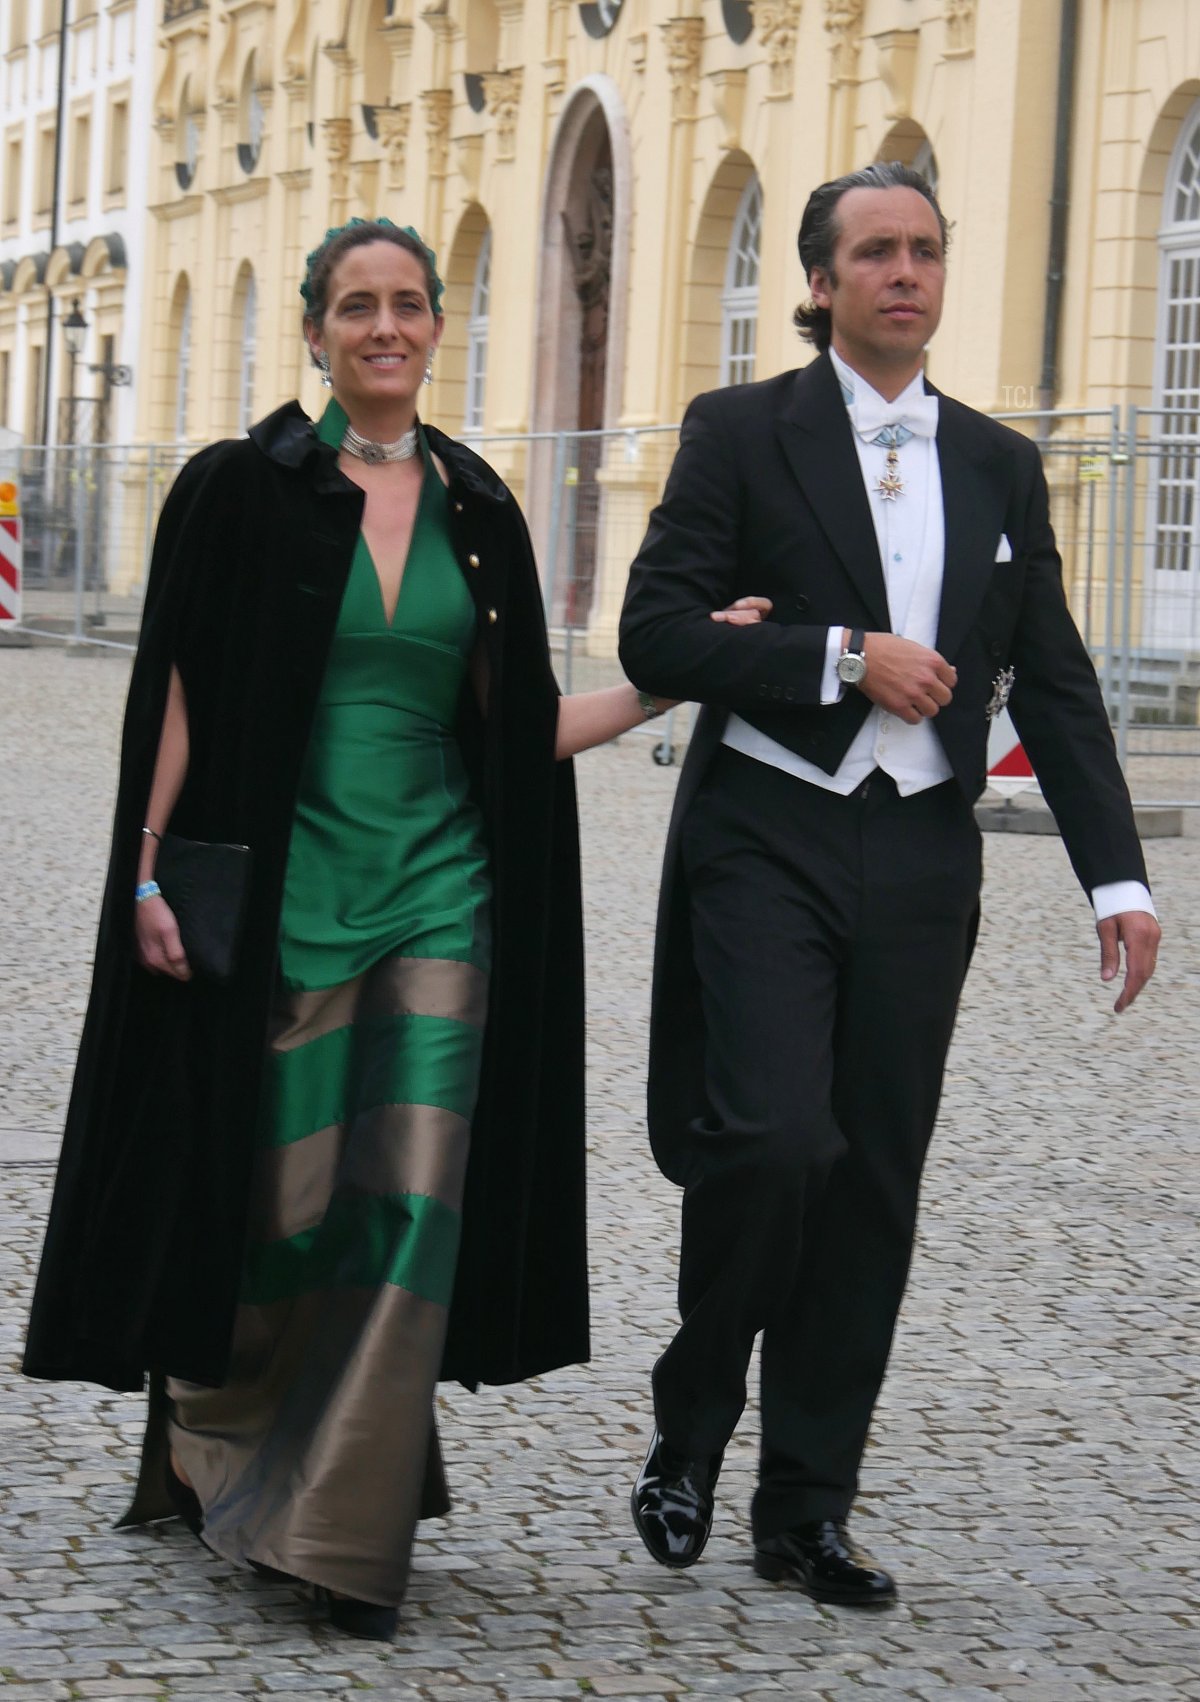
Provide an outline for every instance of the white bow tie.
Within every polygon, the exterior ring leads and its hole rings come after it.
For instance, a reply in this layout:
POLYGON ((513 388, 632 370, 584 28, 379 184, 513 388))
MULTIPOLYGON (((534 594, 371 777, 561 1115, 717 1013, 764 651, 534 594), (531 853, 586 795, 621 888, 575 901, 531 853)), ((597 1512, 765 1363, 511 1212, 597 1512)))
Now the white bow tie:
POLYGON ((848 405, 851 423, 855 432, 867 442, 874 442, 882 431, 890 433, 898 427, 902 434, 898 440, 904 442, 907 436, 935 437, 938 425, 938 399, 936 395, 925 394, 910 398, 902 404, 889 403, 876 396, 855 397, 848 405))

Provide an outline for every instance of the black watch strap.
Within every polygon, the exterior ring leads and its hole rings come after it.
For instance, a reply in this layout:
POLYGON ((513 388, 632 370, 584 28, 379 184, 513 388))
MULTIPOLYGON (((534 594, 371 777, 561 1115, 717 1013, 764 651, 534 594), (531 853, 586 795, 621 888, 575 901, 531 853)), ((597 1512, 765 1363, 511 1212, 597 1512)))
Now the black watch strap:
POLYGON ((865 645, 865 629, 851 629, 849 641, 844 653, 861 655, 864 651, 865 645))

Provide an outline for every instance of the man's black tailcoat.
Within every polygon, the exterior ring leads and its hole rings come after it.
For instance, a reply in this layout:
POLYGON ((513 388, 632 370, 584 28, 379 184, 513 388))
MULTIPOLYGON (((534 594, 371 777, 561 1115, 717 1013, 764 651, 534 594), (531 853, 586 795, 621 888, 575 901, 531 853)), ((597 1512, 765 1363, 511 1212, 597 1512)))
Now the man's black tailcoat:
MULTIPOLYGON (((621 659, 635 685, 704 705, 681 776, 667 848, 656 950, 649 1092, 650 1133, 658 1163, 673 1180, 685 1182, 687 1126, 703 1113, 703 1025, 691 952, 687 894, 678 863, 679 826, 732 711, 828 773, 834 774, 871 707, 863 693, 850 689, 836 706, 818 702, 828 627, 891 630, 877 540, 846 408, 831 360, 825 355, 803 370, 697 397, 685 417, 677 459, 634 565, 621 624, 621 659), (712 621, 709 612, 750 593, 772 597, 774 612, 765 624, 740 628, 712 621)), ((1066 605, 1039 453, 1031 440, 943 395, 937 437, 945 516, 945 564, 937 648, 958 670, 953 700, 934 721, 958 785, 971 802, 986 785, 987 704, 1000 669, 1015 669, 1010 711, 1084 890, 1116 880, 1146 880, 1144 861, 1093 667, 1066 605), (1010 541, 1012 560, 995 560, 1003 536, 1010 541)))
MULTIPOLYGON (((168 497, 160 520, 125 721, 115 826, 90 999, 24 1361, 28 1374, 140 1389, 147 1369, 213 1385, 224 1379, 241 1267, 248 1190, 289 836, 302 763, 365 501, 294 402, 256 426, 247 440, 216 444, 187 464, 168 497), (170 827, 188 837, 247 843, 253 851, 253 880, 242 960, 228 987, 152 977, 133 964, 133 903, 140 838, 173 661, 182 675, 189 712, 190 766, 170 827)), ((479 1109, 473 1127, 462 1244, 443 1375, 467 1381, 507 1382, 588 1357, 584 1200, 582 946, 574 786, 571 764, 554 762, 558 697, 549 662, 538 582, 525 525, 513 496, 473 452, 431 430, 428 437, 448 468, 454 548, 477 609, 491 677, 486 721, 465 691, 459 728, 486 823, 493 881, 494 965, 479 1109)))

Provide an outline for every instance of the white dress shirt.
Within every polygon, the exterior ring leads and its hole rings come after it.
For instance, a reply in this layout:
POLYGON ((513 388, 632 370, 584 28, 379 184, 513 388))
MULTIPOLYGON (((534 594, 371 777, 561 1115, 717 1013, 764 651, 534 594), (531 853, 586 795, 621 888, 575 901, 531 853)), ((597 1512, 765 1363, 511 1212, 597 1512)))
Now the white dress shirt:
MULTIPOLYGON (((944 510, 937 444, 926 423, 896 451, 903 491, 893 500, 885 500, 876 490, 887 464, 888 448, 867 439, 877 434, 880 421, 904 416, 907 404, 917 398, 936 426, 936 397, 926 396, 921 373, 889 404, 831 348, 830 356, 847 402, 882 565, 892 632, 931 648, 935 648, 944 568, 944 510), (856 415, 870 414, 870 422, 860 432, 856 415)), ((874 704, 835 773, 831 775, 731 713, 722 739, 726 745, 819 787, 848 797, 877 767, 894 779, 899 795, 909 797, 952 778, 952 769, 929 717, 912 726, 874 704)), ((1097 921, 1127 910, 1155 911, 1147 888, 1139 881, 1098 885, 1091 894, 1097 921)), ((829 628, 820 702, 837 703, 846 689, 835 673, 846 623, 829 628)))

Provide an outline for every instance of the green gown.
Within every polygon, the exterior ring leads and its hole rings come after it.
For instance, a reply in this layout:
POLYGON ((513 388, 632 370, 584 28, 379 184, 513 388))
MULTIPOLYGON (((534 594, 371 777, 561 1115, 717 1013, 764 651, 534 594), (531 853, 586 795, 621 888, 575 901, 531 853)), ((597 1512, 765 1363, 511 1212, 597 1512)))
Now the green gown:
MULTIPOLYGON (((280 987, 272 1017, 246 1260, 229 1379, 219 1391, 169 1379, 171 1443, 205 1510, 205 1540, 227 1558, 264 1564, 357 1597, 390 1605, 402 1599, 416 1520, 448 1508, 432 1415, 454 1274, 463 1184, 486 1015, 490 892, 482 831, 453 729, 475 631, 475 611, 451 547, 445 489, 425 447, 425 475, 397 605, 389 624, 374 566, 361 534, 342 603, 305 767, 289 853, 280 936, 280 987)), ((347 417, 332 400, 317 430, 325 442, 340 443, 347 417)))

